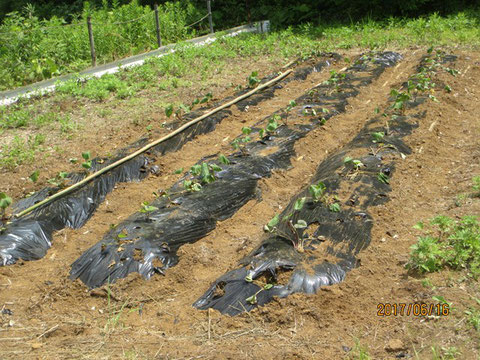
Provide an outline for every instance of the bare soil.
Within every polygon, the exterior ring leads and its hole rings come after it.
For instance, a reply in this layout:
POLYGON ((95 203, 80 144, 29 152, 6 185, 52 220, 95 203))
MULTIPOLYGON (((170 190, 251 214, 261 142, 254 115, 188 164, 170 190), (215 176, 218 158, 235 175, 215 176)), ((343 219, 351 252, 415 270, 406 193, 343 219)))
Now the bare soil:
MULTIPOLYGON (((44 259, 0 268, 0 308, 11 310, 12 314, 0 313, 0 358, 67 358, 149 358, 167 359, 180 358, 232 359, 246 358, 333 359, 358 357, 359 343, 374 359, 390 359, 402 357, 432 358, 432 347, 441 353, 454 346, 461 354, 458 358, 473 359, 478 357, 479 335, 468 322, 464 312, 480 297, 477 283, 456 272, 444 271, 428 276, 433 286, 421 285, 424 279, 405 270, 410 247, 420 233, 411 226, 441 213, 457 218, 467 214, 480 215, 480 198, 469 198, 459 206, 455 205, 456 195, 470 192, 472 176, 480 174, 480 122, 477 110, 480 93, 480 54, 455 51, 459 57, 454 66, 461 72, 455 77, 442 72, 437 77, 452 86, 452 93, 438 91, 435 95, 440 102, 428 102, 416 108, 427 111, 418 128, 406 140, 413 153, 397 166, 391 181, 390 202, 372 209, 374 224, 371 245, 360 255, 361 265, 349 273, 344 283, 324 288, 315 295, 297 294, 233 318, 214 311, 198 311, 190 305, 221 275, 237 266, 238 261, 258 245, 263 235, 262 227, 277 212, 287 205, 291 197, 308 184, 318 165, 330 154, 349 142, 375 113, 375 108, 386 106, 390 89, 401 85, 414 71, 426 49, 404 51, 404 59, 398 66, 388 69, 375 81, 349 102, 346 113, 335 117, 296 143, 295 150, 297 155, 290 170, 274 172, 273 176, 260 182, 262 201, 252 199, 231 218, 220 223, 212 233, 194 244, 184 246, 179 250, 180 262, 163 276, 155 276, 148 282, 136 274, 107 287, 90 291, 79 281, 72 282, 67 278, 71 263, 87 249, 101 239, 111 224, 116 224, 140 208, 140 204, 153 198, 152 192, 170 187, 180 177, 172 173, 180 167, 188 168, 203 156, 229 151, 229 139, 241 132, 241 127, 251 125, 280 108, 329 76, 329 69, 341 69, 345 64, 340 62, 321 72, 311 74, 306 81, 293 81, 277 92, 274 98, 244 112, 232 108, 233 114, 222 122, 214 132, 200 136, 176 153, 168 154, 160 159, 162 174, 158 177, 151 176, 142 182, 119 184, 85 226, 77 230, 66 229, 55 234, 53 245, 44 259), (435 302, 431 296, 441 296, 453 303, 451 313, 445 317, 377 316, 378 305, 388 303, 435 302)), ((65 159, 87 147, 94 148, 99 155, 137 139, 145 131, 126 122, 101 124, 99 119, 91 126, 99 126, 75 139, 79 147, 69 150, 45 169, 50 175, 65 167, 65 159)), ((33 168, 27 165, 1 178, 14 196, 20 196, 43 184, 21 185, 33 168)), ((163 111, 152 102, 141 116, 162 122, 163 111)), ((95 104, 88 103, 85 107, 88 114, 94 111, 95 104)), ((217 98, 231 94, 234 89, 224 89, 217 98)), ((243 80, 246 75, 242 73, 236 77, 243 80)), ((82 111, 80 105, 71 111, 82 111)))

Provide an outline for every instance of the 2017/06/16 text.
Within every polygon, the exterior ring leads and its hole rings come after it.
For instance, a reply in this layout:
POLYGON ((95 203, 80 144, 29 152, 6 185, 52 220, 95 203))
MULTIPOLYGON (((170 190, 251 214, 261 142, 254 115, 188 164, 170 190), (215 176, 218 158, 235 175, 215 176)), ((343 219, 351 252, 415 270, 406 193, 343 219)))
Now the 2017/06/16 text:
POLYGON ((390 316, 448 316, 450 312, 450 308, 448 304, 433 303, 429 304, 423 303, 379 303, 377 306, 377 316, 387 317, 390 316))

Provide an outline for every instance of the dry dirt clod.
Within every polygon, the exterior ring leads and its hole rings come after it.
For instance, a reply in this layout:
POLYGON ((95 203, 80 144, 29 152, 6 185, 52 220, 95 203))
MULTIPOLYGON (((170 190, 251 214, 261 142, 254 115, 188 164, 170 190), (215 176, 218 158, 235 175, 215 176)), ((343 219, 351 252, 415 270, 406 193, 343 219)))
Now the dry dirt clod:
POLYGON ((386 346, 385 349, 388 352, 398 352, 404 350, 405 350, 405 346, 403 342, 399 339, 391 339, 386 346))

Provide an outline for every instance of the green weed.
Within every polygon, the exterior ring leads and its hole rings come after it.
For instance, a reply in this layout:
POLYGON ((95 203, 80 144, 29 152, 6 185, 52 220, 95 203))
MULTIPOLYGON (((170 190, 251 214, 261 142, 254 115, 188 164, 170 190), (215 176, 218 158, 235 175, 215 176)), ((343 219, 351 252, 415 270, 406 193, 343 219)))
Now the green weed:
POLYGON ((41 149, 40 145, 44 144, 45 136, 41 134, 38 134, 34 136, 29 136, 26 141, 19 137, 20 136, 15 136, 11 144, 3 146, 0 158, 0 166, 12 169, 24 163, 30 163, 34 161, 36 152, 41 149))
POLYGON ((421 273, 434 272, 447 267, 457 270, 465 270, 476 279, 480 274, 480 225, 476 216, 465 216, 459 222, 445 216, 437 216, 431 220, 428 226, 418 224, 417 228, 423 228, 426 235, 419 237, 417 243, 412 246, 408 267, 421 273))
POLYGON ((0 192, 0 220, 2 220, 4 218, 6 209, 10 206, 12 202, 12 198, 9 197, 6 193, 2 192, 0 192))

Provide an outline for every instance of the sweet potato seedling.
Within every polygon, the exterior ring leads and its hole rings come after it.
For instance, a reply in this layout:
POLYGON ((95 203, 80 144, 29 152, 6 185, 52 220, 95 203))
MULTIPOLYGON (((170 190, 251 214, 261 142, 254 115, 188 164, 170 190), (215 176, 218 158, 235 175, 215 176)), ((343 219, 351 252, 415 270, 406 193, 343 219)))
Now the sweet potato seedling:
POLYGON ((247 78, 248 87, 251 88, 255 88, 261 81, 258 77, 258 73, 257 71, 253 71, 247 78))
POLYGON ((0 219, 4 219, 6 210, 12 203, 12 198, 9 197, 6 193, 2 192, 0 192, 0 219))
POLYGON ((216 180, 215 172, 222 171, 222 168, 215 164, 209 164, 205 162, 200 163, 202 164, 197 164, 191 167, 190 172, 194 178, 191 180, 185 180, 183 184, 184 188, 188 191, 200 191, 204 185, 212 183, 216 180))
POLYGON ((146 201, 142 203, 141 208, 139 211, 143 213, 147 213, 158 210, 160 208, 153 206, 152 207, 149 203, 149 202, 146 201))
POLYGON ((68 173, 66 172, 59 172, 56 176, 55 178, 49 179, 48 178, 47 182, 57 187, 62 188, 66 186, 66 180, 65 180, 68 175, 68 173))
POLYGON ((326 187, 324 183, 323 182, 319 182, 318 184, 309 186, 309 192, 314 202, 325 202, 326 198, 326 187))
POLYGON ((390 181, 388 176, 382 172, 380 172, 377 174, 377 178, 381 183, 388 184, 389 184, 389 180, 390 181))
POLYGON ((38 180, 40 174, 39 170, 35 170, 29 177, 29 180, 33 182, 34 183, 36 183, 38 180))
POLYGON ((288 116, 292 109, 297 106, 297 103, 293 100, 292 99, 289 103, 289 104, 285 110, 285 124, 287 124, 288 120, 288 116))
POLYGON ((244 136, 240 138, 236 138, 236 139, 232 141, 231 146, 236 150, 240 150, 245 156, 247 153, 245 144, 251 141, 250 133, 251 135, 252 129, 249 127, 243 127, 242 129, 242 133, 244 136))
POLYGON ((279 126, 278 120, 279 122, 282 118, 278 115, 273 115, 268 121, 268 123, 265 129, 260 129, 259 134, 259 135, 262 140, 265 136, 269 136, 273 135, 279 126))
POLYGON ((382 142, 385 135, 385 133, 383 132, 372 132, 371 135, 373 139, 372 141, 375 143, 379 143, 382 142))
POLYGON ((85 161, 81 164, 83 168, 87 169, 87 170, 91 169, 92 165, 91 156, 90 151, 87 151, 82 153, 82 157, 85 161))

